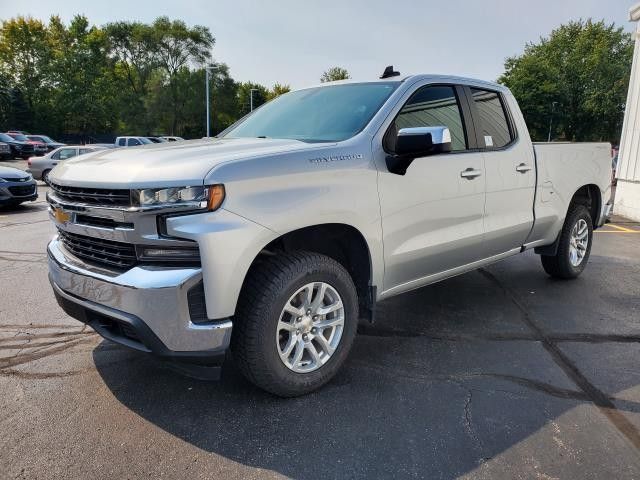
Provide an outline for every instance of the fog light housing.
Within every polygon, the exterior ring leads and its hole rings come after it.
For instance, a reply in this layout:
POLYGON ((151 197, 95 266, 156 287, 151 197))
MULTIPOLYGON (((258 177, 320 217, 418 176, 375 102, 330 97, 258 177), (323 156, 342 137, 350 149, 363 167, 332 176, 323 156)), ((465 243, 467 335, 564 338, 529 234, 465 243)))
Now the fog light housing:
POLYGON ((176 247, 152 246, 138 246, 138 259, 142 261, 155 262, 186 262, 193 263, 201 261, 198 246, 176 247))

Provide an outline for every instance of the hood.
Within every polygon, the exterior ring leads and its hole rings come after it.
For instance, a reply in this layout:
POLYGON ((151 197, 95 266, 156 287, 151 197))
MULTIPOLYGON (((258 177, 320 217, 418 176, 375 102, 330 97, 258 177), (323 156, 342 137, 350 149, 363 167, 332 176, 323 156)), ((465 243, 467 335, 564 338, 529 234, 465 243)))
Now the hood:
POLYGON ((16 179, 29 178, 31 175, 22 170, 16 168, 0 166, 0 178, 8 180, 10 179, 12 180, 16 179))
POLYGON ((71 186, 78 185, 100 188, 140 188, 170 186, 182 186, 202 184, 205 177, 212 168, 224 162, 288 152, 318 149, 320 145, 293 140, 279 139, 238 138, 236 139, 211 139, 155 144, 133 147, 104 150, 84 155, 62 162, 50 174, 49 179, 55 183, 71 186))

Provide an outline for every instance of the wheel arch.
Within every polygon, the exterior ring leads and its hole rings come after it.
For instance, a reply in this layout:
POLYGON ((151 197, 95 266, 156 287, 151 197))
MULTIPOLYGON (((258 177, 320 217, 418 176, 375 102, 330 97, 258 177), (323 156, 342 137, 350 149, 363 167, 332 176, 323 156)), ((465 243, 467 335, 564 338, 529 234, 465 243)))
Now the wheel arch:
POLYGON ((573 204, 582 204, 588 209, 595 229, 599 223, 599 217, 602 211, 602 193, 597 185, 593 184, 587 184, 578 188, 572 197, 567 208, 567 213, 573 204))
MULTIPOLYGON (((588 209, 592 222, 594 230, 597 228, 599 217, 602 211, 602 193, 599 187, 594 184, 586 184, 577 189, 571 198, 567 205, 565 213, 565 219, 572 206, 576 204, 584 205, 588 209)), ((534 248, 536 253, 545 256, 553 256, 557 254, 560 237, 562 233, 562 226, 555 240, 552 244, 534 248)), ((563 218, 563 225, 565 220, 563 218)))
POLYGON ((280 252, 285 252, 301 250, 323 254, 335 260, 343 266, 351 276, 356 287, 361 317, 366 317, 372 320, 376 296, 376 286, 372 285, 373 281, 373 263, 370 248, 363 234, 354 226, 342 223, 327 223, 307 226, 287 232, 270 241, 254 258, 245 277, 242 290, 247 277, 251 274, 251 270, 264 255, 276 255, 280 252))

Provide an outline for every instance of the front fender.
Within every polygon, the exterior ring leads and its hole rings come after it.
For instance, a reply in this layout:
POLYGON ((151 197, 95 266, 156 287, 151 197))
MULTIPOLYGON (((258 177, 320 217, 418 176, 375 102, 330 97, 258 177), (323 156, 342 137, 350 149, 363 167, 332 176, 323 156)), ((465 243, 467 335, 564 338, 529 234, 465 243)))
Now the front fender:
POLYGON ((233 316, 245 277, 253 261, 265 245, 279 236, 273 231, 246 218, 223 209, 213 212, 167 218, 167 231, 169 235, 197 241, 200 251, 207 315, 209 319, 216 320, 233 316))

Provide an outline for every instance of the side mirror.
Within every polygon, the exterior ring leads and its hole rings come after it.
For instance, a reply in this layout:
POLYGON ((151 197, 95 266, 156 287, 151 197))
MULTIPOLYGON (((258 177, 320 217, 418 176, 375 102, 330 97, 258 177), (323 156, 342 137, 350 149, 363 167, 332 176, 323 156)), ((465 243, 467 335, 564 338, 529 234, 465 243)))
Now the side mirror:
POLYGON ((407 169, 415 158, 450 152, 451 150, 451 136, 449 128, 444 126, 435 126, 431 127, 425 127, 403 128, 398 131, 396 139, 395 150, 395 155, 388 155, 386 159, 387 166, 390 172, 395 174, 404 175, 407 169))
POLYGON ((450 130, 444 126, 434 126, 432 127, 425 127, 403 128, 398 131, 395 150, 398 156, 414 158, 442 153, 451 152, 451 137, 450 130))

